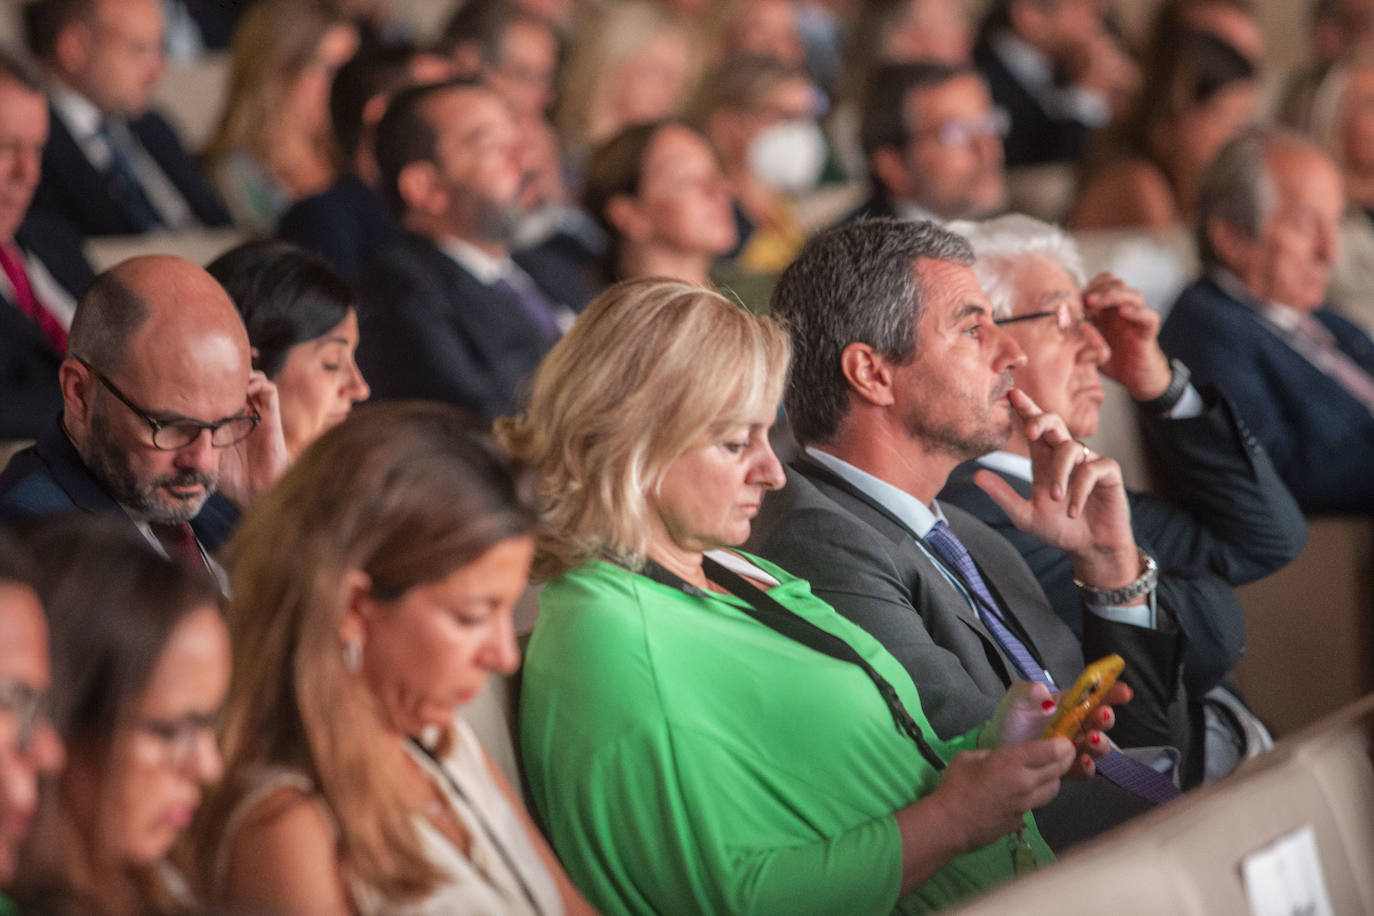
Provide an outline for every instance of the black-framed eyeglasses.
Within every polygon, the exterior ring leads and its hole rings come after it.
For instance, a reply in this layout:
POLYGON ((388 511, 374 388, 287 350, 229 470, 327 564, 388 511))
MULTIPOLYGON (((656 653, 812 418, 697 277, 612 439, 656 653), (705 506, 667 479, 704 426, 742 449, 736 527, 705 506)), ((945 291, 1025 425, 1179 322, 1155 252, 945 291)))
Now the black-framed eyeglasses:
POLYGON ((1021 322, 1051 317, 1055 319, 1057 329, 1066 337, 1072 339, 1078 339, 1082 337, 1084 324, 1088 321, 1086 316, 1075 314, 1067 303, 1061 303, 1057 308, 1005 318, 994 319, 994 324, 1000 327, 1021 322))
POLYGON ((167 764, 175 768, 183 768, 194 757, 201 735, 207 732, 214 738, 218 725, 218 716, 192 713, 176 719, 163 719, 152 717, 139 718, 133 724, 134 728, 151 736, 164 746, 167 764))
POLYGON ((130 399, 106 376, 81 357, 73 355, 74 359, 94 375, 105 388, 145 422, 150 428, 154 447, 160 450, 175 451, 187 447, 197 440, 202 430, 209 430, 212 447, 226 448, 244 440, 251 434, 261 421, 260 413, 253 410, 211 423, 185 418, 167 421, 159 420, 130 399))
POLYGON ((0 709, 11 711, 15 718, 15 749, 22 754, 27 754, 41 725, 51 723, 49 696, 45 691, 37 690, 30 685, 21 681, 0 681, 0 709))

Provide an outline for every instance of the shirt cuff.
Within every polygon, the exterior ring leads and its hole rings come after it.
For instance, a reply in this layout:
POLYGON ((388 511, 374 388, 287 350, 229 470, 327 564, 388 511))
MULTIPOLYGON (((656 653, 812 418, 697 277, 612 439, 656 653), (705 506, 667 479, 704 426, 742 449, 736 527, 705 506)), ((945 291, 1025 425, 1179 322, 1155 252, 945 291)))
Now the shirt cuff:
POLYGON ((1156 628, 1157 609, 1156 592, 1151 591, 1145 604, 1128 606, 1106 605, 1097 605, 1085 602, 1085 606, 1090 613, 1108 620, 1152 630, 1156 628))
POLYGON ((1168 418, 1178 420, 1196 418, 1204 412, 1205 404, 1200 394, 1194 386, 1190 383, 1177 403, 1168 413, 1168 418))

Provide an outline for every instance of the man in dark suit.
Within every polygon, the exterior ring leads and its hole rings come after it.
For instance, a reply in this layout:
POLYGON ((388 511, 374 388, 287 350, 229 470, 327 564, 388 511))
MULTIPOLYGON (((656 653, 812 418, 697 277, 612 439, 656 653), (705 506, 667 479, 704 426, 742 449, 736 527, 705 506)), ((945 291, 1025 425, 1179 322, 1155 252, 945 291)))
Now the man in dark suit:
MULTIPOLYGON (((1197 380, 1217 383, 1229 396, 1305 512, 1371 512, 1374 501, 1374 340, 1324 305, 1330 273, 1339 259, 1339 222, 1346 202, 1340 172, 1324 153, 1304 139, 1275 130, 1255 128, 1242 134, 1225 147, 1203 178, 1198 205, 1198 242, 1205 275, 1183 291, 1164 324, 1159 343, 1190 366, 1197 380)), ((1173 478, 1176 470, 1162 463, 1158 469, 1165 481, 1173 478)))
MULTIPOLYGON (((1300 510, 1229 401, 1215 387, 1193 388, 1185 364, 1167 360, 1156 339, 1160 319, 1137 292, 1106 273, 1086 284, 1077 247, 1061 229, 1024 216, 1013 215, 980 223, 953 223, 949 229, 970 239, 976 258, 974 269, 992 304, 994 318, 1027 354, 1027 363, 1012 373, 1017 386, 1045 409, 1062 416, 1070 434, 1080 439, 1096 433, 1103 392, 1099 372, 1123 386, 1138 405, 1151 455, 1176 469, 1168 496, 1128 491, 1134 536, 1160 564, 1159 601, 1174 609, 1189 637, 1183 668, 1193 728, 1188 783, 1219 777, 1233 768, 1245 743, 1224 727, 1240 701, 1229 703, 1227 713, 1212 709, 1211 702, 1229 702, 1224 696, 1204 697, 1220 686, 1245 649, 1244 617, 1232 588, 1280 569, 1302 549, 1307 528, 1300 510)), ((1058 616, 1081 637, 1085 612, 1077 591, 1070 559, 1063 551, 1019 528, 976 482, 978 474, 996 473, 1026 499, 1032 495, 1029 441, 1016 428, 1004 448, 958 467, 940 494, 941 503, 959 505, 1009 539, 1040 581, 1058 616)))
POLYGON ((59 377, 64 409, 39 437, 36 445, 15 455, 0 477, 0 521, 80 510, 124 518, 167 554, 206 565, 242 506, 277 479, 287 463, 275 389, 261 372, 252 372, 248 336, 231 301, 217 283, 197 265, 168 255, 133 258, 98 276, 78 306, 59 377))
POLYGON ((350 282, 357 282, 370 257, 395 242, 401 229, 380 191, 381 177, 374 150, 375 131, 393 94, 408 85, 445 79, 452 69, 447 60, 410 45, 386 45, 363 49, 339 69, 330 88, 331 125, 339 147, 351 167, 325 190, 295 203, 282 215, 276 235, 320 255, 350 282))
POLYGON ((152 93, 163 74, 163 18, 159 0, 44 0, 34 9, 32 41, 49 71, 52 112, 49 141, 44 152, 42 178, 35 199, 35 208, 59 215, 86 235, 139 234, 160 228, 170 230, 229 225, 229 214, 167 121, 149 109, 152 93))
POLYGON ((872 196, 845 219, 891 216, 914 220, 944 220, 990 216, 1006 208, 1007 194, 1001 137, 1006 131, 1006 115, 994 108, 988 90, 978 74, 969 67, 935 62, 889 64, 874 71, 863 106, 860 138, 869 168, 872 196))
POLYGON ((0 404, 0 440, 32 439, 60 406, 57 373, 76 301, 94 276, 82 253, 81 237, 58 219, 27 211, 39 178, 40 160, 48 129, 48 112, 38 75, 22 62, 0 50, 0 404))
MULTIPOLYGON (((1029 502, 1006 487, 991 492, 1002 508, 1036 535, 1068 552, 1090 610, 1154 606, 1155 564, 1135 544, 1119 468, 1070 437, 1060 420, 1012 389, 1011 372, 1026 361, 1018 346, 991 321, 990 306, 970 267, 973 258, 965 240, 930 223, 878 220, 843 225, 811 240, 777 282, 770 305, 792 334, 796 357, 785 399, 789 420, 805 453, 790 467, 787 486, 768 501, 752 542, 764 557, 811 581, 814 592, 869 631, 903 663, 917 684, 928 719, 942 736, 961 733, 991 714, 1010 683, 1028 679, 1067 689, 1088 659, 1118 651, 1126 660, 1127 680, 1136 693, 1113 735, 1128 746, 1169 744, 1180 731, 1175 706, 1184 637, 1171 610, 1160 604, 1153 626, 1135 626, 1095 613, 1086 618, 1082 644, 1054 613, 1035 578, 1010 543, 969 515, 934 499, 957 464, 1002 446, 1017 422, 1031 441, 1037 492, 1029 502)), ((1144 765, 1131 760, 1120 764, 1137 776, 1144 765)))
POLYGON ((1107 125, 1115 108, 1134 88, 1138 78, 1133 64, 1106 28, 1099 0, 996 0, 983 24, 973 53, 975 65, 985 77, 995 102, 1010 116, 1010 128, 1004 142, 1007 166, 1080 161, 1085 154, 1090 130, 1107 125))
POLYGON ((521 212, 520 195, 525 176, 519 166, 516 125, 505 103, 491 90, 475 82, 460 80, 411 88, 396 96, 378 128, 377 154, 385 188, 407 231, 399 242, 376 258, 362 280, 358 362, 376 398, 424 398, 447 401, 490 419, 512 410, 520 386, 592 294, 576 267, 543 250, 511 255, 510 240, 521 212))

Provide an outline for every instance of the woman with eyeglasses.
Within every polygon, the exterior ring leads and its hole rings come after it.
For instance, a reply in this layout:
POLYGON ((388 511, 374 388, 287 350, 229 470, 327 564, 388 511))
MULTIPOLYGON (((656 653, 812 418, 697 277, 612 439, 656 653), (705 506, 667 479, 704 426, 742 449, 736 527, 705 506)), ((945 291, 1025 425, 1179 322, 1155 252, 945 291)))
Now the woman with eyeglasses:
POLYGON ((217 780, 222 767, 213 729, 229 680, 230 652, 216 586, 204 575, 159 555, 131 527, 103 517, 84 515, 44 519, 26 537, 40 563, 36 582, 51 628, 53 664, 53 719, 68 751, 68 765, 42 803, 19 865, 20 879, 13 895, 23 910, 115 914, 192 912, 196 906, 184 879, 169 862, 169 853, 194 813, 205 786, 217 780))

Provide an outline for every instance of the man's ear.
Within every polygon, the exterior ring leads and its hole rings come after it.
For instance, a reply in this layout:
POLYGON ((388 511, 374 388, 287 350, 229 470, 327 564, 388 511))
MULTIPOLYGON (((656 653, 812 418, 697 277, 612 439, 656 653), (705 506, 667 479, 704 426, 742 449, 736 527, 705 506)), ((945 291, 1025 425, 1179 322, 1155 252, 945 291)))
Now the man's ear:
POLYGON ((1228 269, 1235 270, 1241 269, 1252 240, 1248 238, 1232 224, 1219 218, 1213 217, 1208 220, 1205 229, 1208 241, 1212 249, 1228 269))
POLYGON ((73 429, 84 430, 90 421, 94 388, 98 383, 89 370, 75 359, 69 357, 64 359, 59 368, 59 384, 63 400, 64 416, 69 425, 69 432, 73 429))
POLYGON ((432 216, 442 214, 448 207, 448 195, 439 179, 438 169, 433 162, 418 160, 404 165, 397 177, 397 190, 407 210, 432 216))
POLYGON ((633 241, 640 241, 652 234, 653 228, 652 222, 642 211, 638 202, 626 194, 616 194, 609 199, 605 206, 605 218, 616 231, 627 239, 633 241))
POLYGON ((856 396, 875 406, 890 406, 896 401, 893 394, 894 378, 891 363, 875 351, 870 345, 858 341, 845 346, 840 359, 842 372, 852 391, 856 396))
POLYGON ((892 146, 884 146, 874 151, 869 158, 869 168, 875 182, 883 187, 891 197, 901 200, 915 202, 918 190, 916 179, 909 172, 900 150, 892 146))
POLYGON ((89 56, 89 48, 93 37, 89 25, 79 19, 74 19, 63 26, 54 39, 52 51, 52 57, 62 72, 67 74, 78 73, 84 70, 89 56))

